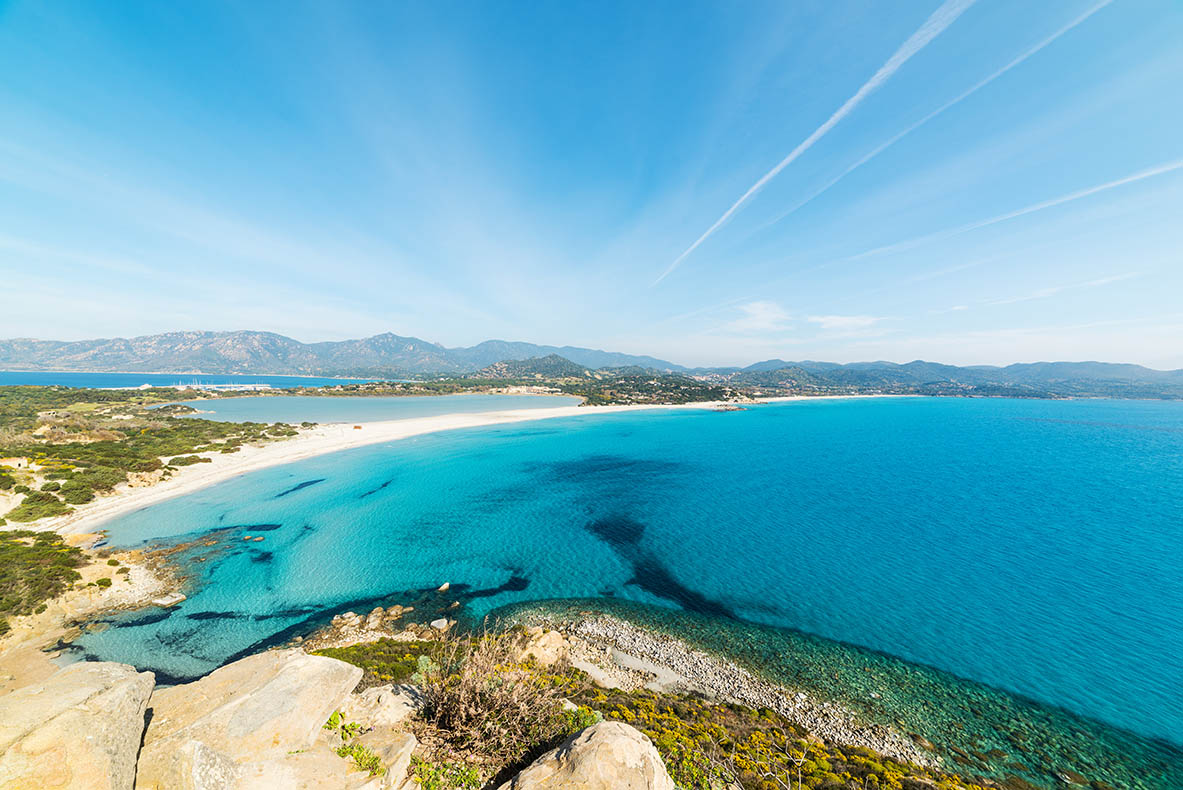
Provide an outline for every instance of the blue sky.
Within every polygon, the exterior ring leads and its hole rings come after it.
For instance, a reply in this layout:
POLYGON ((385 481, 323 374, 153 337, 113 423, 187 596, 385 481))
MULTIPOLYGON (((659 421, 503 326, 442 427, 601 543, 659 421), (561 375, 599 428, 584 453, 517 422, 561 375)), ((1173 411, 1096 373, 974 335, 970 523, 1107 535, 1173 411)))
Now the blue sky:
POLYGON ((687 364, 745 364, 764 358, 1002 363, 1048 359, 1098 359, 1183 368, 1183 4, 1178 0, 807 0, 766 2, 409 3, 335 2, 0 2, 0 337, 80 338, 139 335, 178 329, 267 329, 310 342, 394 331, 456 346, 498 338, 649 353, 687 364))

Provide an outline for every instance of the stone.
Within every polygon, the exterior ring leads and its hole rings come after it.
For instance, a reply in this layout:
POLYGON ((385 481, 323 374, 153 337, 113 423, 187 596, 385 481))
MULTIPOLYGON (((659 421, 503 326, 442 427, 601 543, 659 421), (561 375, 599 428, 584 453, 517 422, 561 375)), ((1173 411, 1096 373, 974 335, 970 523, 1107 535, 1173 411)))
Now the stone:
POLYGON ((559 632, 551 630, 546 631, 539 629, 528 629, 524 645, 519 652, 519 660, 523 660, 528 656, 532 656, 539 666, 548 667, 557 663, 567 656, 568 646, 565 638, 559 632))
POLYGON ((570 738, 556 749, 544 754, 510 781, 501 786, 500 790, 646 790, 676 790, 654 745, 645 735, 623 723, 605 721, 585 729, 570 738))
POLYGON ((394 686, 389 684, 382 686, 369 688, 359 694, 352 694, 340 705, 340 711, 346 720, 372 727, 390 727, 400 724, 415 712, 422 704, 421 697, 416 687, 411 685, 394 686))
POLYGON ((445 618, 440 618, 430 622, 430 627, 438 630, 443 631, 448 628, 449 624, 448 620, 445 618))
POLYGON ((368 615, 365 621, 365 627, 370 630, 381 628, 385 614, 383 607, 375 607, 368 615))
POLYGON ((151 717, 143 738, 136 788, 173 789, 169 778, 176 775, 181 746, 195 740, 239 765, 278 759, 311 748, 332 712, 340 707, 362 676, 361 668, 325 657, 307 655, 297 649, 267 651, 234 662, 195 682, 157 691, 150 700, 151 717))
POLYGON ((442 593, 448 591, 450 588, 450 582, 446 582, 440 586, 437 591, 442 593))
POLYGON ((34 787, 46 790, 132 790, 136 773, 136 762, 148 699, 154 686, 154 674, 136 671, 132 666, 108 662, 80 662, 61 669, 42 682, 20 688, 0 698, 0 789, 5 790, 34 787))

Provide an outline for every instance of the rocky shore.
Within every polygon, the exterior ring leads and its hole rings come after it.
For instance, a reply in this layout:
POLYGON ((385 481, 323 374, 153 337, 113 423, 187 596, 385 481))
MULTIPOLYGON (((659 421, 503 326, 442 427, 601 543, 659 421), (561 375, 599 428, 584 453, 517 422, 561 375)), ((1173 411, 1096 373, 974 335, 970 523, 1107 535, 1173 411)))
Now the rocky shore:
POLYGON ((854 712, 838 704, 816 698, 803 691, 793 691, 764 680, 733 663, 697 650, 666 634, 646 630, 613 617, 597 615, 573 622, 555 622, 540 614, 526 618, 526 624, 554 628, 568 639, 571 664, 587 672, 599 684, 628 689, 646 687, 659 691, 697 693, 719 701, 732 702, 753 708, 768 708, 824 740, 845 745, 866 747, 896 759, 932 768, 942 768, 940 760, 921 745, 921 741, 882 725, 863 722, 854 712))

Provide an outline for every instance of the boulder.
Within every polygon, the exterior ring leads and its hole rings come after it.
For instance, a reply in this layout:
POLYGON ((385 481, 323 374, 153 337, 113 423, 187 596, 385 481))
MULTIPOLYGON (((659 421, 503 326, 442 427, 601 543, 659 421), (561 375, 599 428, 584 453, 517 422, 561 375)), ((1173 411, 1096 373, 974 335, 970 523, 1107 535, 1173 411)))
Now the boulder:
POLYGON ((552 666, 566 657, 568 649, 566 639, 557 631, 532 628, 527 630, 526 639, 519 653, 519 660, 524 660, 531 655, 539 666, 547 667, 552 666))
POLYGON ((136 757, 144 727, 145 712, 154 684, 154 675, 126 665, 107 662, 79 662, 58 671, 44 681, 18 689, 0 699, 0 789, 31 788, 82 790, 132 790, 136 773, 136 757))
POLYGON ((557 748, 545 754, 498 790, 651 790, 675 790, 675 786, 652 742, 636 729, 620 722, 602 722, 577 733, 557 748))
POLYGON ((136 787, 158 790, 201 786, 177 784, 178 771, 188 771, 185 754, 181 747, 193 740, 235 765, 278 759, 311 748, 332 712, 341 706, 361 677, 361 669, 335 659, 307 655, 296 649, 265 652, 234 662, 195 682, 157 691, 150 699, 150 720, 144 735, 136 787))
POLYGON ((388 685, 369 688, 359 694, 351 694, 340 706, 341 713, 347 720, 371 727, 390 727, 400 724, 421 706, 421 699, 416 687, 408 685, 396 686, 388 685))

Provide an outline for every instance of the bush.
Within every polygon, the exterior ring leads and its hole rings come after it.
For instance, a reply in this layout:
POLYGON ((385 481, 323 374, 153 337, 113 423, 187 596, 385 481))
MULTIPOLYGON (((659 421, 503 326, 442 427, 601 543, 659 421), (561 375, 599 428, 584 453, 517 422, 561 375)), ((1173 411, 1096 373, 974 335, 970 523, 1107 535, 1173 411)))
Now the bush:
POLYGON ((563 712, 564 688, 529 664, 518 661, 519 641, 516 633, 480 637, 456 637, 445 642, 435 662, 423 656, 415 680, 420 685, 424 703, 421 717, 435 730, 433 734, 455 749, 478 753, 501 763, 515 763, 551 747, 569 733, 569 720, 563 712))
POLYGON ((112 558, 107 560, 107 564, 110 566, 117 567, 121 564, 117 559, 112 558))
POLYGON ((11 490, 16 484, 16 479, 9 473, 0 471, 0 490, 11 490))
POLYGON ((193 465, 199 463, 211 463, 212 459, 205 457, 193 455, 172 458, 168 463, 168 466, 179 467, 193 465))
POLYGON ((72 583, 81 577, 76 568, 86 563, 85 556, 81 550, 64 544, 57 533, 16 530, 0 532, 0 616, 31 614, 47 600, 61 593, 72 583))
POLYGON ((86 484, 78 481, 71 480, 63 484, 60 492, 63 500, 67 503, 75 505, 88 503, 96 497, 93 488, 86 484))
POLYGON ((21 494, 27 494, 33 490, 28 486, 22 484, 20 485, 15 485, 13 488, 14 493, 21 494))
POLYGON ((99 587, 104 588, 108 588, 112 586, 112 579, 108 577, 103 577, 95 580, 94 584, 99 587))
POLYGON ((50 481, 42 485, 40 490, 46 492, 55 492, 61 490, 61 483, 58 481, 50 481))
POLYGON ((31 522, 43 518, 60 515, 70 512, 70 508, 59 499, 51 493, 41 492, 31 492, 26 494, 21 503, 7 514, 6 518, 15 522, 31 522))
POLYGON ((412 767, 412 777, 422 790, 479 790, 484 784, 477 769, 473 767, 450 761, 433 763, 413 755, 411 759, 412 767))

